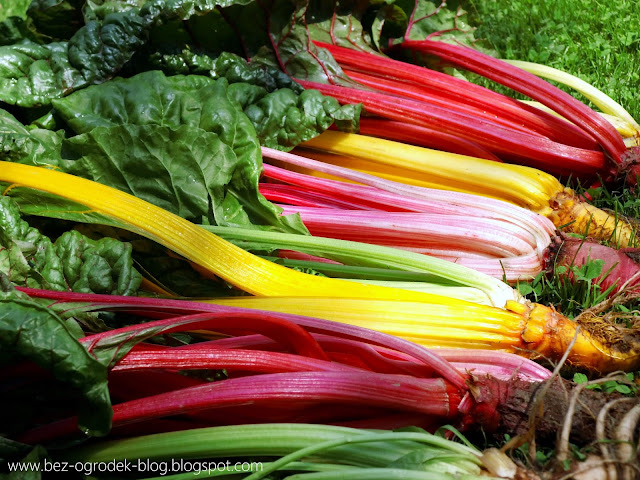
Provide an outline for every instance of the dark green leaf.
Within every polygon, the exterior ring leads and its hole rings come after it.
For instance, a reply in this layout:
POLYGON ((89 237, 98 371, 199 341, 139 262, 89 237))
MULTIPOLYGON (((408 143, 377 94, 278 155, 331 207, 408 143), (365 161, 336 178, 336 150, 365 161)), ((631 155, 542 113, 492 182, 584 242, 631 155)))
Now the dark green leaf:
POLYGON ((220 209, 225 197, 225 188, 231 181, 238 160, 232 149, 221 141, 217 134, 186 125, 175 129, 158 125, 126 125, 94 128, 91 132, 73 137, 65 142, 65 153, 78 160, 69 161, 64 165, 67 172, 85 177, 129 193, 192 221, 201 222, 203 217, 224 225, 226 212, 220 209), (213 208, 215 219, 209 217, 210 206, 213 208))
POLYGON ((81 10, 85 0, 33 0, 28 9, 27 13, 33 22, 39 33, 47 36, 55 40, 67 40, 80 28, 84 25, 83 16, 81 10))
POLYGON ((52 98, 58 98, 71 89, 83 84, 78 72, 73 69, 66 60, 66 44, 51 44, 44 46, 31 42, 26 42, 19 44, 0 47, 0 101, 25 107, 30 107, 48 104, 52 98))
MULTIPOLYGON (((69 127, 80 135, 67 140, 62 155, 70 160, 64 163, 64 170, 122 189, 194 221, 249 227, 253 224, 284 231, 304 233, 306 229, 297 216, 280 217, 280 209, 265 200, 258 192, 257 184, 262 168, 260 146, 255 135, 255 129, 236 101, 231 100, 226 80, 215 80, 195 75, 166 78, 161 72, 148 72, 128 79, 116 80, 79 91, 54 103, 55 111, 69 127)), ((235 93, 244 85, 247 91, 266 93, 262 88, 243 84, 233 84, 235 93)))
POLYGON ((84 79, 89 83, 98 83, 113 77, 133 55, 147 40, 150 27, 152 22, 151 18, 139 16, 136 11, 108 14, 102 22, 96 21, 90 22, 82 28, 68 41, 68 55, 69 63, 77 69, 82 71, 84 79))
POLYGON ((113 239, 107 238, 94 241, 74 231, 66 232, 53 242, 22 219, 17 205, 11 197, 3 196, 0 200, 0 272, 6 275, 14 284, 36 288, 44 288, 53 290, 128 295, 134 294, 138 290, 142 277, 133 267, 130 245, 113 239))
POLYGON ((87 21, 104 19, 109 14, 122 12, 142 7, 149 0, 86 0, 83 10, 85 20, 87 21))
POLYGON ((20 359, 31 360, 43 368, 51 371, 55 378, 81 394, 84 400, 80 408, 78 422, 81 429, 93 435, 104 435, 109 431, 112 413, 107 384, 107 369, 88 353, 69 331, 64 322, 50 310, 32 301, 25 295, 15 291, 8 283, 7 277, 1 277, 3 288, 0 294, 0 345, 2 353, 0 362, 6 364, 13 363, 20 359))
POLYGON ((257 87, 252 88, 244 84, 234 84, 229 87, 229 95, 239 103, 255 127, 261 144, 273 148, 288 150, 303 142, 316 136, 328 128, 335 122, 345 130, 356 131, 360 110, 359 105, 349 105, 341 107, 335 99, 324 96, 315 90, 307 90, 298 95, 288 89, 281 89, 271 93, 257 87))
POLYGON ((34 27, 30 19, 26 19, 16 16, 14 16, 0 22, 0 46, 16 44, 29 40, 39 43, 39 39, 34 27))

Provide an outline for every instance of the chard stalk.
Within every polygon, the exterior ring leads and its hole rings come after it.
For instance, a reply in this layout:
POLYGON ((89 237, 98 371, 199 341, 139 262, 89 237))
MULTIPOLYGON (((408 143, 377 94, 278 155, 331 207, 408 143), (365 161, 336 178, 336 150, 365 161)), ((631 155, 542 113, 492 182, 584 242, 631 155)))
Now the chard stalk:
POLYGON ((588 99, 603 112, 623 120, 629 123, 635 128, 636 132, 640 133, 640 126, 624 107, 600 90, 583 80, 567 72, 551 67, 535 63, 517 60, 510 60, 502 59, 507 63, 537 76, 563 84, 572 88, 583 95, 588 99))
POLYGON ((352 264, 417 272, 428 273, 454 283, 459 286, 473 287, 486 295, 487 300, 491 305, 502 307, 510 300, 521 301, 521 295, 508 285, 497 279, 458 264, 413 252, 377 245, 311 236, 241 229, 226 227, 202 226, 206 229, 240 245, 244 242, 252 242, 266 246, 273 246, 283 249, 297 250, 352 264))
POLYGON ((555 142, 547 138, 510 129, 491 121, 476 118, 431 104, 427 110, 423 102, 397 97, 383 93, 360 90, 334 85, 327 85, 313 82, 298 80, 306 88, 315 89, 336 99, 343 104, 354 103, 362 103, 366 111, 394 120, 404 121, 431 128, 438 128, 447 133, 458 135, 468 138, 501 157, 517 162, 522 162, 524 158, 532 166, 545 168, 558 174, 580 173, 585 174, 604 169, 605 165, 604 155, 599 151, 575 147, 555 142))
POLYGON ((468 47, 430 40, 422 41, 406 41, 402 43, 400 48, 413 50, 435 55, 456 65, 484 76, 542 103, 555 111, 596 138, 608 155, 616 164, 621 165, 625 163, 624 157, 627 150, 621 137, 611 125, 591 109, 567 93, 553 86, 547 82, 513 65, 480 52, 468 47))
POLYGON ((2 161, 0 165, 0 181, 45 191, 85 205, 90 209, 116 219, 123 227, 148 238, 172 250, 211 273, 253 295, 275 296, 290 295, 339 296, 373 298, 411 299, 428 302, 452 302, 468 303, 462 301, 430 294, 349 282, 338 279, 314 276, 294 271, 251 254, 193 223, 133 196, 107 186, 92 181, 44 168, 2 161))

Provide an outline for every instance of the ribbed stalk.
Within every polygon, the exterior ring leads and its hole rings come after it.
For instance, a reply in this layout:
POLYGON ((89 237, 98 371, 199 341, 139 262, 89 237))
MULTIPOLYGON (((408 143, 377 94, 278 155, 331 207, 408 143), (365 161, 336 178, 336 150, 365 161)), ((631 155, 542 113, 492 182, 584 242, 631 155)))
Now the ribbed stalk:
POLYGON ((640 367, 640 341, 636 339, 637 335, 597 318, 578 324, 566 318, 553 309, 536 304, 531 307, 510 301, 506 310, 483 306, 464 307, 385 301, 341 299, 253 298, 214 299, 216 304, 281 312, 320 318, 376 330, 403 338, 430 348, 468 348, 501 350, 534 358, 542 357, 554 361, 559 361, 575 337, 575 342, 568 356, 568 363, 576 368, 596 372, 601 374, 618 370, 632 370, 640 367))
POLYGON ((211 300, 219 305, 258 309, 286 313, 290 313, 330 320, 364 328, 368 328, 404 338, 429 348, 468 348, 501 349, 512 351, 516 348, 527 348, 520 337, 525 324, 523 316, 510 311, 477 305, 469 306, 463 309, 451 307, 411 302, 391 302, 380 300, 361 301, 356 299, 308 299, 289 297, 277 298, 224 298, 211 300))
MULTIPOLYGON (((204 226, 204 228, 224 237, 229 240, 241 244, 245 242, 254 242, 271 248, 298 250, 311 253, 347 263, 362 264, 369 266, 427 273, 456 285, 472 287, 483 293, 490 304, 501 308, 510 300, 520 301, 521 297, 516 291, 499 280, 458 264, 408 251, 362 243, 318 237, 222 227, 204 226)), ((308 296, 316 296, 313 291, 309 289, 308 296)))
POLYGON ((430 40, 422 41, 406 41, 402 43, 401 48, 435 55, 447 61, 497 82, 542 103, 555 111, 596 138, 613 161, 620 165, 623 161, 622 157, 626 152, 626 148, 620 136, 612 126, 588 107, 567 93, 553 86, 547 82, 533 75, 505 62, 468 47, 430 40))
POLYGON ((640 132, 640 126, 624 107, 603 92, 581 79, 564 71, 547 66, 535 63, 517 60, 506 60, 502 60, 507 63, 537 76, 563 84, 575 90, 583 95, 588 99, 603 112, 614 116, 630 123, 635 128, 637 132, 640 132))
MULTIPOLYGON (((610 123, 618 132, 623 138, 623 140, 627 148, 631 148, 640 145, 640 129, 634 126, 634 124, 625 119, 615 115, 601 112, 597 113, 610 123)), ((538 102, 529 100, 521 100, 523 103, 559 116, 561 116, 544 105, 538 102)), ((372 132, 371 135, 384 137, 384 135, 378 135, 372 132)), ((370 134, 366 132, 361 128, 361 133, 370 134)), ((430 148, 434 148, 429 145, 422 145, 430 148)), ((457 152, 458 153, 468 154, 469 153, 457 152)), ((481 156, 479 155, 473 154, 472 156, 481 156)), ((455 150, 446 150, 450 152, 455 150)), ((419 143, 415 143, 413 144, 420 145, 419 143)), ((398 140, 402 140, 400 137, 398 140)))
MULTIPOLYGON (((396 80, 390 80, 351 70, 345 69, 349 77, 368 87, 398 96, 417 100, 425 103, 425 110, 435 105, 492 122, 511 129, 534 135, 542 135, 542 133, 524 126, 521 118, 516 121, 510 121, 490 111, 491 105, 484 108, 468 105, 461 101, 443 97, 442 95, 417 85, 396 80)), ((553 131, 547 125, 546 136, 550 138, 553 131)), ((595 147, 592 141, 589 147, 595 147)))
POLYGON ((377 165, 404 170, 407 176, 415 172, 427 176, 431 182, 440 184, 444 187, 450 186, 459 191, 490 196, 511 202, 539 213, 548 207, 549 198, 562 191, 563 187, 555 177, 530 167, 492 162, 486 160, 417 147, 381 139, 339 132, 328 131, 302 144, 306 148, 316 149, 336 155, 335 161, 342 165, 342 158, 337 156, 353 157, 377 165))
POLYGON ((459 300, 423 293, 356 283, 304 274, 273 263, 251 254, 196 225, 184 219, 133 196, 101 184, 53 170, 8 162, 0 162, 0 181, 45 191, 82 204, 95 211, 113 218, 122 223, 123 227, 148 238, 170 249, 215 275, 251 294, 269 296, 306 296, 311 293, 316 296, 404 299, 418 301, 448 303, 468 303, 459 300))
MULTIPOLYGON (((457 408, 464 393, 442 378, 416 378, 406 375, 384 374, 356 370, 348 372, 311 372, 275 373, 235 378, 217 382, 212 382, 127 401, 114 405, 112 424, 114 428, 175 415, 187 415, 193 413, 231 409, 236 415, 246 409, 259 414, 261 409, 274 407, 286 411, 297 405, 316 405, 320 409, 337 409, 336 420, 340 418, 340 407, 388 409, 398 412, 418 413, 444 420, 456 417, 458 412, 457 408)), ((35 428, 19 436, 19 441, 32 444, 48 442, 77 432, 77 418, 71 417, 51 424, 35 428)))
POLYGON ((307 148, 330 153, 321 159, 338 165, 358 169, 368 169, 381 176, 386 169, 390 169, 394 181, 416 185, 415 177, 428 179, 429 187, 458 191, 491 197, 514 203, 543 215, 552 220, 557 227, 564 226, 564 231, 581 234, 588 232, 591 237, 615 242, 618 245, 626 247, 636 238, 635 229, 621 218, 617 218, 593 206, 580 201, 570 189, 564 188, 556 178, 544 172, 529 167, 493 162, 481 159, 431 150, 381 139, 329 131, 303 144, 307 148))
POLYGON ((402 81, 420 86, 431 90, 444 97, 483 109, 490 109, 502 117, 520 121, 532 128, 541 128, 546 131, 550 127, 563 137, 561 143, 569 145, 580 146, 593 145, 593 139, 578 127, 522 104, 516 100, 465 80, 433 70, 386 57, 328 44, 316 42, 317 45, 330 51, 332 55, 341 65, 356 70, 389 79, 402 81))
POLYGON ((377 137, 411 144, 479 158, 502 162, 498 157, 476 143, 462 137, 441 132, 437 130, 403 122, 373 117, 360 117, 360 134, 377 137))
MULTIPOLYGON (((187 459, 200 458, 221 458, 283 456, 311 445, 334 440, 363 437, 373 433, 370 431, 330 425, 279 424, 270 424, 227 426, 213 427, 176 432, 171 432, 105 442, 66 450, 64 459, 71 461, 96 462, 105 462, 115 459, 125 460, 183 458, 187 459)), ((366 465, 383 467, 419 448, 420 444, 405 439, 401 442, 385 442, 361 444, 347 444, 315 453, 315 457, 359 465, 366 465)), ((464 453, 462 445, 456 443, 452 445, 438 445, 444 449, 450 449, 452 453, 464 453)), ((479 453, 471 451, 475 456, 479 453)))
MULTIPOLYGON (((460 215, 447 215, 411 212, 374 212, 355 210, 290 206, 284 205, 284 214, 299 213, 312 235, 392 247, 436 257, 475 269, 487 275, 512 281, 533 279, 542 269, 542 258, 536 255, 538 246, 533 235, 526 230, 498 219, 482 218, 460 215)), ((546 245, 551 240, 547 236, 546 245)))
POLYGON ((354 103, 362 103, 366 111, 394 120, 405 121, 430 128, 437 128, 447 133, 466 137, 501 157, 516 162, 525 161, 529 164, 546 168, 558 174, 568 174, 573 172, 589 174, 599 171, 605 167, 605 158, 602 152, 565 145, 541 136, 510 129, 496 123, 433 105, 426 106, 422 102, 386 94, 306 81, 298 80, 303 87, 317 90, 336 99, 343 104, 354 103))

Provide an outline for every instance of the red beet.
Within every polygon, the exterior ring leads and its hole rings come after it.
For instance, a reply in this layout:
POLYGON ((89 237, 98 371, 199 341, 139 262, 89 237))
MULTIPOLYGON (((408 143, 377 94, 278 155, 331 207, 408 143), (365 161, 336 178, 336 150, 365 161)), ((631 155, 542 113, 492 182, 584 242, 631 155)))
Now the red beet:
MULTIPOLYGON (((567 274, 574 278, 570 266, 582 266, 591 261, 600 260, 604 262, 601 273, 594 281, 600 281, 601 292, 613 286, 610 296, 617 293, 625 283, 631 279, 630 286, 636 286, 640 283, 640 248, 628 248, 616 249, 593 242, 572 238, 556 239, 550 250, 557 250, 555 257, 551 255, 550 266, 567 266, 567 274)), ((633 290, 638 290, 637 286, 633 290)))

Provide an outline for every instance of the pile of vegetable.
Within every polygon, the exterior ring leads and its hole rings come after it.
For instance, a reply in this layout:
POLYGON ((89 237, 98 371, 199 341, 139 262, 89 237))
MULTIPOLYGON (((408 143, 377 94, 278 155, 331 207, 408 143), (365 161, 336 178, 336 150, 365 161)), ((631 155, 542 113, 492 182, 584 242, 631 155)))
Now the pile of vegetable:
POLYGON ((0 472, 9 478, 46 478, 53 463, 84 466, 72 473, 79 478, 188 478, 201 477, 318 479, 357 478, 586 478, 585 473, 635 479, 640 420, 634 372, 640 369, 640 339, 635 320, 640 272, 636 222, 623 211, 635 194, 640 156, 640 126, 621 104, 569 73, 532 63, 500 60, 474 33, 462 5, 430 2, 356 2, 160 0, 18 0, 0 8, 0 389, 6 407, 0 414, 0 472), (626 199, 622 210, 604 200, 609 189, 621 189, 626 199), (108 466, 136 461, 137 471, 119 477, 108 466), (248 463, 248 470, 230 469, 229 460, 248 463))

